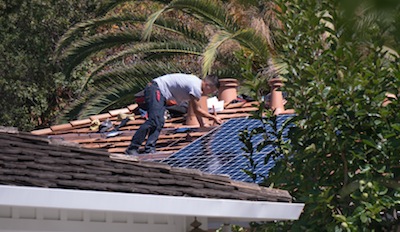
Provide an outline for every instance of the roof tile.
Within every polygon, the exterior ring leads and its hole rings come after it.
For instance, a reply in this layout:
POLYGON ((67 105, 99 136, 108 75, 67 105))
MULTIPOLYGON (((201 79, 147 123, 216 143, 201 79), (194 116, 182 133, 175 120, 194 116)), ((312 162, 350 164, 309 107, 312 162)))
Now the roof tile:
POLYGON ((88 125, 92 122, 91 121, 90 119, 83 119, 81 120, 75 120, 70 122, 71 125, 75 127, 78 126, 84 125, 88 125))
POLYGON ((97 119, 101 120, 113 117, 110 115, 112 114, 106 113, 103 114, 95 115, 88 117, 92 120, 96 120, 97 119))
MULTIPOLYGON (((87 119, 71 121, 70 126, 62 125, 58 125, 45 129, 32 131, 33 134, 46 135, 54 140, 69 141, 79 144, 81 147, 93 149, 105 149, 110 152, 117 153, 123 153, 129 145, 132 137, 135 132, 146 120, 138 114, 138 104, 132 104, 124 108, 112 110, 107 113, 92 116, 87 119), (135 113, 135 120, 128 121, 126 125, 119 128, 120 134, 114 137, 107 137, 107 133, 99 133, 89 129, 91 122, 96 119, 102 120, 110 119, 115 127, 120 124, 116 116, 121 113, 130 114, 135 113)), ((218 125, 216 125, 206 128, 198 128, 197 126, 185 125, 185 116, 178 116, 166 120, 164 127, 158 140, 155 148, 160 151, 164 151, 175 152, 186 146, 191 142, 202 136, 209 131, 218 125), (182 133, 175 130, 179 128, 189 128, 190 130, 182 133)), ((227 104, 224 110, 217 113, 221 119, 226 120, 233 118, 248 117, 256 110, 257 102, 239 102, 227 104)), ((144 159, 155 160, 165 159, 166 155, 147 157, 144 159)))
POLYGON ((109 111, 109 114, 112 116, 116 116, 123 113, 128 113, 131 111, 127 108, 125 108, 121 109, 113 110, 109 111))
POLYGON ((109 191, 131 193, 140 193, 162 195, 194 197, 240 199, 258 201, 278 201, 291 202, 291 197, 286 191, 266 188, 253 184, 239 184, 225 176, 208 174, 195 170, 174 168, 162 163, 138 161, 122 155, 116 156, 101 150, 72 147, 56 144, 52 144, 50 140, 26 133, 11 134, 0 132, 0 184, 6 185, 31 186, 50 188, 77 189, 86 190, 109 191), (11 152, 15 149, 19 152, 11 152))
POLYGON ((44 135, 51 134, 53 131, 49 128, 44 128, 46 129, 41 129, 32 131, 31 133, 37 135, 44 135))
POLYGON ((52 131, 56 131, 65 130, 71 129, 73 126, 69 123, 65 124, 63 124, 52 126, 50 127, 52 131))
POLYGON ((137 109, 138 108, 138 104, 132 104, 127 107, 130 111, 133 111, 137 109))

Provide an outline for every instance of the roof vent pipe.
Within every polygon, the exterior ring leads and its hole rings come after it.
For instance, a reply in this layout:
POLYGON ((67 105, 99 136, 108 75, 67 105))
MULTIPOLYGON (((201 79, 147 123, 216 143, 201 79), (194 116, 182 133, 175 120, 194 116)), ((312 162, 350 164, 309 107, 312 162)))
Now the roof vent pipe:
POLYGON ((224 79, 219 79, 220 85, 220 87, 218 91, 218 98, 219 100, 223 100, 225 105, 229 103, 237 98, 237 94, 238 82, 236 79, 230 78, 222 78, 224 79))
MULTIPOLYGON (((189 101, 188 108, 186 117, 186 121, 185 125, 194 126, 199 126, 200 124, 198 121, 197 117, 194 112, 193 106, 189 101)), ((208 96, 201 96, 200 101, 201 108, 207 111, 208 110, 207 103, 208 96)), ((202 116, 204 124, 208 124, 210 119, 203 117, 202 116)))
POLYGON ((284 85, 282 80, 279 78, 273 78, 268 81, 268 82, 271 88, 271 92, 270 107, 274 112, 274 115, 285 114, 293 114, 296 112, 292 109, 289 109, 285 110, 285 100, 283 97, 282 91, 277 90, 284 85))

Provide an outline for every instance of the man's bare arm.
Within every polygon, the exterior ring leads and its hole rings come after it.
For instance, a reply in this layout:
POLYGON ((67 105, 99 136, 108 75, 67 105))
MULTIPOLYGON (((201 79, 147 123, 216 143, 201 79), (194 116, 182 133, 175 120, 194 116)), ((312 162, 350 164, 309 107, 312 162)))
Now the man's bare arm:
POLYGON ((204 123, 202 119, 202 117, 206 117, 206 118, 214 120, 216 123, 221 124, 222 122, 222 121, 217 115, 213 115, 209 113, 206 109, 202 109, 199 100, 197 99, 193 96, 191 96, 190 103, 193 107, 194 113, 195 113, 200 125, 200 126, 204 127, 204 123))

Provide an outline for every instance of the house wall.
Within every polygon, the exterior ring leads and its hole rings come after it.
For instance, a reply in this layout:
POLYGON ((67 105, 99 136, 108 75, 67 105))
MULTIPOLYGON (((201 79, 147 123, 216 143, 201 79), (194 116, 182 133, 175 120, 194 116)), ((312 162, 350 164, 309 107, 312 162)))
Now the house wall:
MULTIPOLYGON (((55 209, 43 208, 23 207, 0 206, 0 232, 32 232, 36 231, 49 232, 108 232, 112 231, 125 232, 186 232, 191 230, 189 218, 181 216, 159 215, 150 215, 129 213, 94 211, 55 209)), ((206 219, 200 219, 202 222, 206 219)))

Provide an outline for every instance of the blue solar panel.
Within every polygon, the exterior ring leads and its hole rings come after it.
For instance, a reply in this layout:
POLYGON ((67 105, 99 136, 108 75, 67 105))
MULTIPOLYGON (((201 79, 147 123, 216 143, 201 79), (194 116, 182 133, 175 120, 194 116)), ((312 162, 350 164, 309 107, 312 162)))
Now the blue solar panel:
MULTIPOLYGON (((198 169, 203 172, 214 174, 222 174, 229 175, 231 179, 240 181, 253 182, 252 178, 241 169, 248 167, 249 160, 244 156, 247 154, 242 148, 246 147, 239 139, 239 133, 245 129, 250 130, 263 126, 262 121, 255 119, 241 118, 231 119, 216 128, 175 153, 166 159, 161 161, 175 167, 198 169)), ((264 166, 264 157, 275 149, 272 145, 268 145, 259 152, 253 154, 253 159, 259 164, 254 171, 259 176, 267 176, 269 171, 274 166, 274 162, 271 158, 264 166)), ((283 123, 294 115, 278 115, 277 120, 278 129, 283 123)), ((251 139, 254 146, 265 140, 262 134, 258 134, 251 139)), ((268 124, 264 125, 267 132, 273 131, 273 128, 268 124)), ((262 181, 262 177, 257 177, 256 182, 258 183, 262 181)), ((288 129, 284 129, 286 134, 288 129)))

